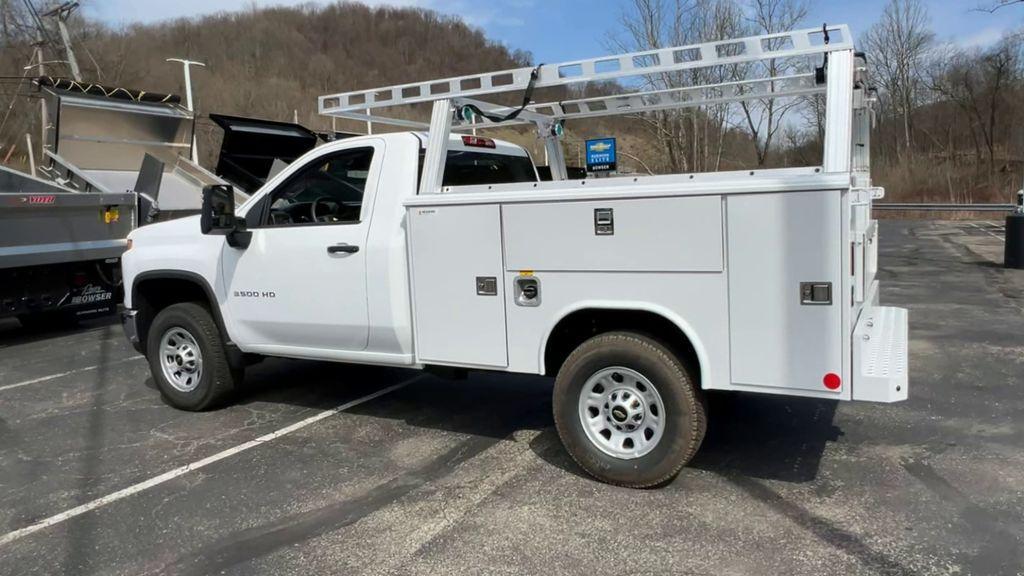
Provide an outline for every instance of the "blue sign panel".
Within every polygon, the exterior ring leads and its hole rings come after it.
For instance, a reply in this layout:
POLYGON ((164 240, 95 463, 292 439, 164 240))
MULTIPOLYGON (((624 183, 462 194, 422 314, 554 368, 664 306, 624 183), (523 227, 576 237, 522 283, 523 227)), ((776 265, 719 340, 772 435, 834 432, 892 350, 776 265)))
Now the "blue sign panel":
POLYGON ((586 167, 589 172, 599 172, 612 171, 616 170, 616 138, 601 138, 601 139, 586 140, 586 167))

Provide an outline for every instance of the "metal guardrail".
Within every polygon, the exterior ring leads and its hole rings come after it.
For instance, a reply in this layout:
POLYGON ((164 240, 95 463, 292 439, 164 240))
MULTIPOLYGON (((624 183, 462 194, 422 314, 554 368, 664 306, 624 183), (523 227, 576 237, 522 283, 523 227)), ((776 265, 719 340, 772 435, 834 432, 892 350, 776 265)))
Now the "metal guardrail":
POLYGON ((898 210, 921 211, 951 211, 974 212, 1012 212, 1016 210, 1015 204, 994 204, 988 203, 984 204, 922 203, 883 203, 875 202, 871 207, 876 210, 898 210))

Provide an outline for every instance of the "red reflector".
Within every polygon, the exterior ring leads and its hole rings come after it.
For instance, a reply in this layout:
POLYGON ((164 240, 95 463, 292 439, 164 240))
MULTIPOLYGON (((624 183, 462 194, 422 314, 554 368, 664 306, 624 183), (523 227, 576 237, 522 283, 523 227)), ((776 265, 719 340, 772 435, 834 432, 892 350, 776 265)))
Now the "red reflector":
POLYGON ((487 138, 468 135, 463 135, 462 138, 463 144, 467 146, 490 148, 497 148, 494 140, 487 138))
POLYGON ((824 376, 823 381, 824 386, 828 389, 832 390, 836 390, 840 388, 841 384, 841 380, 840 376, 834 373, 829 373, 824 376))

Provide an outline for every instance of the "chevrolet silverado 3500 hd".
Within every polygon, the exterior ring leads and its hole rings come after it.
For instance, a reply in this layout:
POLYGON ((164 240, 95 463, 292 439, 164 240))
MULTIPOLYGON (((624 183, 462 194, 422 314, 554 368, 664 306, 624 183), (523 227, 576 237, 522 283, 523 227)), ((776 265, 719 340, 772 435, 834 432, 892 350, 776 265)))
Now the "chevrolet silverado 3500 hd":
POLYGON ((870 205, 883 191, 871 185, 868 155, 871 102, 863 56, 855 53, 846 26, 831 27, 426 82, 320 97, 321 113, 367 121, 366 109, 434 102, 430 124, 373 114, 371 121, 422 130, 355 137, 317 147, 276 175, 236 210, 227 187, 208 187, 201 216, 137 229, 123 260, 126 334, 148 358, 157 387, 170 404, 190 411, 213 407, 239 385, 248 357, 275 356, 413 367, 450 367, 554 376, 554 420, 566 449, 587 472, 606 482, 635 487, 658 485, 672 478, 698 450, 706 428, 705 390, 755 392, 841 400, 898 401, 907 398, 907 315, 904 309, 879 306, 876 223, 870 205), (824 156, 821 166, 736 172, 569 180, 559 140, 564 120, 753 99, 801 97, 818 94, 826 96, 824 156), (532 89, 730 64, 752 65, 774 58, 803 58, 812 63, 804 70, 741 81, 644 93, 532 104, 532 89), (532 123, 545 144, 553 181, 539 182, 529 155, 518 146, 474 135, 450 133, 532 123), (514 91, 525 93, 522 107, 504 107, 480 101, 477 96, 514 91))

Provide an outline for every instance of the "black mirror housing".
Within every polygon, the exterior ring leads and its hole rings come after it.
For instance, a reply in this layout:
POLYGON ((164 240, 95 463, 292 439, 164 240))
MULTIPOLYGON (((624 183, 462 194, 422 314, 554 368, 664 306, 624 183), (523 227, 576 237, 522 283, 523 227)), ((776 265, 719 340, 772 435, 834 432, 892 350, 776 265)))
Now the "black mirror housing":
POLYGON ((225 235, 228 245, 234 248, 244 249, 248 247, 253 233, 246 230, 246 221, 235 216, 235 212, 233 187, 229 185, 210 185, 203 188, 202 206, 200 224, 203 235, 216 234, 225 235))
POLYGON ((234 196, 233 187, 229 185, 209 185, 203 188, 200 226, 203 234, 225 234, 235 231, 237 227, 237 220, 235 216, 234 196))

